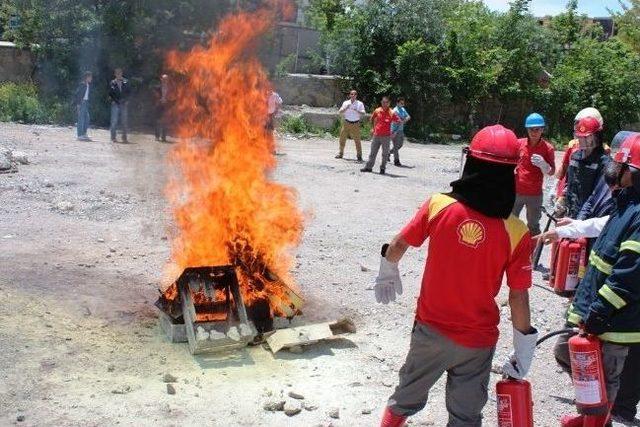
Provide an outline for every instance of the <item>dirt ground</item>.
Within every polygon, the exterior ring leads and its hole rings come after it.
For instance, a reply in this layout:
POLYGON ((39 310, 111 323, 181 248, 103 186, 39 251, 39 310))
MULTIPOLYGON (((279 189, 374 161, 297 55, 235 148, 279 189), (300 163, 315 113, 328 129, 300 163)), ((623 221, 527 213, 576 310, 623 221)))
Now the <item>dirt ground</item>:
MULTIPOLYGON (((0 145, 26 152, 31 164, 18 166, 18 173, 0 175, 0 399, 0 425, 49 426, 376 426, 386 401, 397 382, 397 374, 406 354, 424 259, 424 249, 410 251, 401 264, 405 290, 399 301, 386 306, 376 305, 372 289, 380 245, 394 235, 430 193, 446 190, 458 171, 460 147, 408 144, 402 149, 402 159, 410 168, 387 167, 388 176, 360 173, 351 141, 344 161, 334 159, 336 140, 281 137, 275 178, 296 188, 308 219, 294 272, 307 302, 299 322, 314 322, 349 317, 359 330, 347 340, 314 345, 299 355, 285 351, 275 355, 258 346, 223 357, 192 357, 185 344, 170 344, 161 332, 154 304, 162 268, 168 257, 167 226, 169 219, 162 193, 165 170, 163 159, 171 144, 156 143, 150 135, 132 135, 133 144, 111 144, 106 130, 93 131, 94 142, 75 142, 75 129, 2 123, 0 145), (292 417, 263 409, 264 404, 281 401, 304 410, 292 417), (168 394, 164 374, 176 376, 175 395, 168 394), (303 401, 288 397, 290 390, 304 396, 303 401)), ((560 414, 573 411, 571 380, 558 369, 551 355, 552 342, 539 349, 530 374, 534 390, 536 426, 556 426, 560 414)), ((531 290, 534 322, 543 333, 560 327, 564 301, 547 290, 536 287, 531 290)), ((410 425, 446 425, 443 380, 432 390, 427 408, 411 419, 410 425)), ((502 308, 502 333, 493 364, 500 365, 512 348, 508 306, 502 308)), ((496 425, 494 384, 500 377, 493 373, 489 401, 484 409, 486 425, 496 425)), ((535 273, 535 283, 543 283, 539 273, 535 273)), ((505 305, 503 293, 497 300, 505 305)))

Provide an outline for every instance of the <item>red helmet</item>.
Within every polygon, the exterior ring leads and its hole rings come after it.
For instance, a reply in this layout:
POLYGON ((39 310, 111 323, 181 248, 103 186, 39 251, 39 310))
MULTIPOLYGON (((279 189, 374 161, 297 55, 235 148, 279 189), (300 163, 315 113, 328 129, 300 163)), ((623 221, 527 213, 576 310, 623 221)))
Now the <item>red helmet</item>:
POLYGON ((594 134, 602 129, 602 125, 600 123, 597 118, 591 117, 584 117, 579 120, 575 125, 574 130, 574 135, 577 137, 587 137, 594 134))
POLYGON ((494 163, 510 164, 514 165, 518 163, 519 155, 519 144, 516 135, 510 130, 500 125, 494 125, 485 127, 475 134, 468 149, 470 155, 478 159, 494 163))
POLYGON ((620 131, 614 138, 612 142, 612 147, 615 154, 614 154, 613 158, 615 162, 626 164, 640 170, 640 133, 636 132, 620 131))

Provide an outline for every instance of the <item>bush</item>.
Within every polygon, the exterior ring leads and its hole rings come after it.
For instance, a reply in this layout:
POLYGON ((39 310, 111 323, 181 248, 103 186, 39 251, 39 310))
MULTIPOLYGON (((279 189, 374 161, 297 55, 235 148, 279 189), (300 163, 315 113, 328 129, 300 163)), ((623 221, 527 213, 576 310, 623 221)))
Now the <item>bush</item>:
POLYGON ((50 118, 47 109, 42 103, 39 98, 36 86, 32 84, 18 84, 9 82, 0 84, 0 121, 11 121, 27 123, 45 123, 50 122, 50 118))
POLYGON ((283 117, 280 123, 279 127, 282 132, 293 134, 318 134, 322 133, 321 129, 314 126, 309 123, 300 115, 288 115, 283 117))

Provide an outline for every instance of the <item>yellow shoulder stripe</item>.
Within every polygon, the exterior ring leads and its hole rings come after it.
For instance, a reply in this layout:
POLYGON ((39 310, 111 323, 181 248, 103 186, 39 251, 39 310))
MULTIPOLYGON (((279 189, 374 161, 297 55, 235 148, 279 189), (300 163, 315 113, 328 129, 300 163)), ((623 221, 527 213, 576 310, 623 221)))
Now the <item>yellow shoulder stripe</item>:
POLYGON ((524 235, 528 232, 527 226, 518 218, 513 215, 510 215, 509 218, 505 219, 504 222, 506 230, 509 236, 511 247, 512 254, 522 239, 524 235))
POLYGON ((446 195, 442 194, 435 194, 430 198, 429 209, 429 221, 436 217, 441 211, 452 204, 456 202, 456 199, 446 195))

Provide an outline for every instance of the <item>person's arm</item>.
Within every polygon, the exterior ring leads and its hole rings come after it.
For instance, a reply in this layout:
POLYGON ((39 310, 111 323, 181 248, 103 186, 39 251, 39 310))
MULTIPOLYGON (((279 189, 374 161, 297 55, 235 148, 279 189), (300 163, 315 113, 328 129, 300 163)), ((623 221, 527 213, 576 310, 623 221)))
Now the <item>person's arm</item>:
POLYGON ((374 110, 370 117, 370 121, 373 127, 375 128, 375 124, 377 119, 377 110, 374 110))
POLYGON ((523 290, 517 289, 510 289, 509 294, 509 304, 511 312, 512 323, 514 328, 523 334, 528 334, 532 332, 531 320, 530 316, 529 293, 527 289, 523 290))
POLYGON ((343 103, 341 107, 338 112, 341 114, 345 112, 348 108, 349 106, 347 102, 343 102, 343 103))
POLYGON ((406 118, 404 119, 404 123, 407 123, 411 118, 411 117, 407 111, 405 110, 407 109, 404 110, 406 114, 406 118))
POLYGON ((395 301, 397 295, 402 294, 402 282, 400 276, 398 263, 405 253, 409 246, 420 246, 426 239, 428 235, 429 200, 420 209, 414 217, 390 243, 382 246, 379 271, 375 281, 374 291, 377 302, 387 304, 391 301, 395 301))
POLYGON ((609 215, 603 217, 586 219, 587 220, 572 220, 569 224, 554 228, 559 238, 570 238, 574 239, 579 238, 594 238, 599 236, 609 219, 609 215))
POLYGON ((631 228, 624 241, 620 242, 618 257, 612 267, 611 272, 602 287, 599 288, 596 299, 591 305, 585 321, 585 332, 596 335, 600 335, 609 331, 609 321, 617 312, 632 304, 636 304, 640 299, 640 290, 638 286, 638 277, 640 277, 640 221, 631 228))
POLYGON ((551 169, 548 174, 549 176, 553 176, 556 172, 555 156, 555 152, 553 147, 549 145, 546 158, 547 163, 551 166, 551 169))
POLYGON ((357 101, 358 103, 358 109, 357 111, 361 114, 366 114, 366 111, 364 105, 361 101, 357 101))

